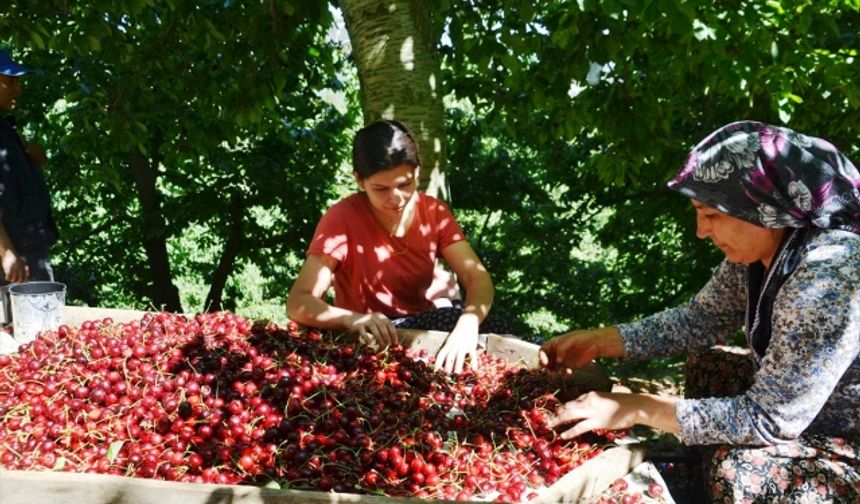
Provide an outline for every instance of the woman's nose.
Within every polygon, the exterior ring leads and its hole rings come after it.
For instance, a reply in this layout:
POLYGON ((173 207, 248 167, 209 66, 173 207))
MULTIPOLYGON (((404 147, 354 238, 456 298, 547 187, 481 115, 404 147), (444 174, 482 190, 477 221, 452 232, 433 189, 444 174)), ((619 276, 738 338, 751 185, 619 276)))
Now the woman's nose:
POLYGON ((710 234, 710 229, 707 224, 706 219, 700 218, 702 217, 697 217, 696 224, 696 236, 701 239, 707 238, 710 234))

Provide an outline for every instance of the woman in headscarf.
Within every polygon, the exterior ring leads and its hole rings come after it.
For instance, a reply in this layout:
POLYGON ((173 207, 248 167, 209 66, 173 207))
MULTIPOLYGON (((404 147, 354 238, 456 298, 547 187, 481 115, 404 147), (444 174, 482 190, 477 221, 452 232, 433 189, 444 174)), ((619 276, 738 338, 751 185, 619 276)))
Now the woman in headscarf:
POLYGON ((564 437, 572 437, 594 429, 617 429, 643 424, 677 434, 685 445, 712 445, 705 453, 706 487, 715 502, 820 500, 860 503, 860 242, 860 172, 830 142, 764 123, 744 121, 722 126, 695 147, 669 187, 690 198, 696 213, 698 238, 709 238, 727 255, 703 289, 688 303, 632 323, 568 333, 554 338, 542 346, 541 361, 547 367, 577 368, 597 357, 640 359, 687 353, 695 357, 688 361, 687 399, 636 394, 589 393, 565 405, 551 421, 552 426, 565 426, 564 437), (728 360, 715 364, 712 347, 725 343, 742 326, 745 330, 749 351, 740 354, 723 352, 728 360))

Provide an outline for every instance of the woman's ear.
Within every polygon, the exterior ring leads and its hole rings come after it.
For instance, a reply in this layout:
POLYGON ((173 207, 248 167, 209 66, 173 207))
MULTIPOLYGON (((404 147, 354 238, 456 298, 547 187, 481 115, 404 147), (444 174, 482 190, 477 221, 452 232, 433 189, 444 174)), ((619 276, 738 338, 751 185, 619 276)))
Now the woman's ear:
POLYGON ((353 172, 354 177, 359 190, 359 191, 364 192, 365 190, 364 185, 364 181, 359 175, 357 172, 353 172))

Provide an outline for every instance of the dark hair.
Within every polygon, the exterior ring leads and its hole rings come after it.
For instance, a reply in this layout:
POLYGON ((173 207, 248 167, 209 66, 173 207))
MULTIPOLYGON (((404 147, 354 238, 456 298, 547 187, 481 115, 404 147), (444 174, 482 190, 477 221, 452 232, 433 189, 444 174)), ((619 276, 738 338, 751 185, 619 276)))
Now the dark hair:
POLYGON ((369 124, 357 132, 353 144, 352 158, 353 168, 360 179, 364 179, 377 173, 406 164, 415 167, 420 166, 418 146, 412 133, 407 126, 397 120, 383 120, 369 124))

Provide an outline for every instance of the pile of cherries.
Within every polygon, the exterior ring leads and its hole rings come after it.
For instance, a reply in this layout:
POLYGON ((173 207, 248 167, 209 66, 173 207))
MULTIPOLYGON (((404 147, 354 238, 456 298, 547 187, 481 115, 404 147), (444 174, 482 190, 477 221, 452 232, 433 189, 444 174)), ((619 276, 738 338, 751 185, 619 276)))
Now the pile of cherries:
POLYGON ((480 371, 452 376, 433 370, 432 359, 395 346, 378 352, 345 336, 304 330, 291 321, 284 328, 272 323, 253 323, 228 311, 187 317, 163 312, 121 325, 108 319, 46 332, 13 355, 0 356, 0 468, 92 472, 187 482, 265 484, 297 489, 465 500, 475 498, 522 502, 601 451, 606 437, 562 441, 544 422, 562 401, 585 391, 554 376, 482 353, 480 371))

